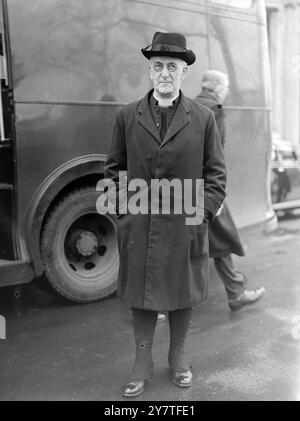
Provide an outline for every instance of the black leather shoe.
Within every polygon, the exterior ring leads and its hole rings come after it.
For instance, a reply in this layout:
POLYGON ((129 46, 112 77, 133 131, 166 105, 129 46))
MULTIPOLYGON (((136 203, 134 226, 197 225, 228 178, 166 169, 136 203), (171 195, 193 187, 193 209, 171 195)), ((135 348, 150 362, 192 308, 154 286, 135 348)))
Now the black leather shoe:
POLYGON ((173 371, 172 374, 172 379, 173 383, 180 387, 184 388, 191 387, 192 385, 192 380, 193 376, 191 370, 188 370, 184 371, 173 371))
POLYGON ((240 310, 243 306, 255 303, 257 301, 263 296, 266 291, 264 287, 261 287, 255 290, 246 290, 236 299, 229 300, 229 306, 231 310, 231 311, 235 311, 240 310))

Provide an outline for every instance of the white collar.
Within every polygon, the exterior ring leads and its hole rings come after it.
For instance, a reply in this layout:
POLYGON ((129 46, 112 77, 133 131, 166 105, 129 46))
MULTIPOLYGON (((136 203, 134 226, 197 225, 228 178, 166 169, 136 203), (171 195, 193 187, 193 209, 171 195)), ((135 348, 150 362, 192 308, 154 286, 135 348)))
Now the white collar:
POLYGON ((179 94, 179 92, 175 97, 171 98, 162 98, 158 97, 153 91, 153 95, 154 97, 157 101, 159 105, 159 106, 164 107, 168 107, 173 105, 173 101, 174 101, 178 98, 179 94))

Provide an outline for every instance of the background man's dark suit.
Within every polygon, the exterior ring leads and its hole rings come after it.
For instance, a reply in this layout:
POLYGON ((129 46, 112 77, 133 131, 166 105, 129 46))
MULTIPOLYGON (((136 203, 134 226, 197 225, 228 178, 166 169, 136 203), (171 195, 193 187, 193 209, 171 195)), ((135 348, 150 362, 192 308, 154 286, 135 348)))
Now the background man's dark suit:
MULTIPOLYGON (((245 284, 247 280, 246 276, 235 267, 231 254, 235 254, 241 256, 245 255, 242 243, 237 230, 226 203, 223 203, 223 208, 221 214, 216 217, 213 221, 209 223, 209 243, 210 257, 214 258, 214 261, 217 272, 224 284, 228 299, 230 310, 238 310, 247 304, 255 303, 264 294, 265 290, 263 287, 250 291, 245 289, 245 284)), ((223 149, 225 144, 225 117, 220 98, 224 100, 228 92, 228 80, 226 74, 212 70, 206 72, 203 78, 202 93, 195 99, 199 104, 204 105, 214 111, 223 149)))

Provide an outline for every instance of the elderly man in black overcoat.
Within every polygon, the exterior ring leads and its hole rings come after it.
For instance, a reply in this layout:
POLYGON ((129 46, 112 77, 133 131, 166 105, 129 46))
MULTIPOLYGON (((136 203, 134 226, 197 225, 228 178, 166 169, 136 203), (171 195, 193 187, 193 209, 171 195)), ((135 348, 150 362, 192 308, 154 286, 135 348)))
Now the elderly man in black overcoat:
MULTIPOLYGON (((234 311, 240 309, 245 305, 254 303, 264 294, 265 290, 262 286, 255 290, 245 290, 245 284, 247 280, 246 276, 235 267, 231 254, 235 254, 241 257, 245 255, 242 243, 228 207, 224 201, 220 214, 213 221, 209 223, 209 243, 210 257, 214 258, 216 270, 224 284, 228 299, 230 309, 234 311)), ((214 70, 208 70, 203 74, 202 85, 202 93, 195 98, 199 104, 204 105, 214 111, 223 149, 225 144, 225 115, 222 104, 227 96, 229 89, 229 83, 228 76, 224 73, 214 70)))
MULTIPOLYGON (((136 346, 136 354, 133 368, 123 389, 123 395, 127 397, 137 396, 143 392, 146 382, 150 380, 153 370, 152 345, 158 311, 168 312, 170 335, 168 360, 173 382, 180 387, 189 387, 192 383, 192 371, 184 356, 184 347, 193 308, 207 298, 209 275, 208 236, 207 222, 213 220, 225 197, 226 174, 223 150, 213 112, 206 107, 200 106, 184 95, 180 88, 182 80, 186 77, 188 68, 196 59, 194 52, 186 48, 186 40, 183 34, 156 32, 152 44, 142 50, 142 54, 149 60, 148 69, 153 88, 145 97, 124 107, 117 113, 112 140, 105 167, 105 177, 120 185, 119 172, 127 172, 127 182, 141 179, 145 181, 151 195, 152 180, 175 180, 184 186, 185 180, 191 180, 195 187, 196 180, 204 180, 203 202, 197 200, 198 210, 202 212, 201 224, 188 225, 185 212, 139 212, 120 212, 117 219, 120 262, 118 285, 118 296, 131 308, 136 346)), ((193 187, 192 195, 198 198, 200 191, 193 187)))

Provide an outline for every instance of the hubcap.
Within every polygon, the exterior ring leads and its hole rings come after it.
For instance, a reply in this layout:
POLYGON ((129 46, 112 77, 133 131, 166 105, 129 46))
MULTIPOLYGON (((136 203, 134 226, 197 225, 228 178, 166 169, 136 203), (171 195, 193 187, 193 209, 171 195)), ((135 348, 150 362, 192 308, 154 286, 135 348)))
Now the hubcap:
POLYGON ((64 249, 67 267, 81 282, 85 282, 99 280, 103 277, 105 280, 105 274, 115 268, 118 262, 116 228, 109 218, 95 213, 88 213, 78 218, 69 228, 64 241, 64 249))
POLYGON ((85 257, 90 256, 94 254, 98 247, 98 240, 96 236, 93 232, 88 231, 84 231, 80 233, 78 233, 75 243, 75 247, 77 251, 80 255, 85 257))

